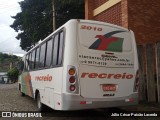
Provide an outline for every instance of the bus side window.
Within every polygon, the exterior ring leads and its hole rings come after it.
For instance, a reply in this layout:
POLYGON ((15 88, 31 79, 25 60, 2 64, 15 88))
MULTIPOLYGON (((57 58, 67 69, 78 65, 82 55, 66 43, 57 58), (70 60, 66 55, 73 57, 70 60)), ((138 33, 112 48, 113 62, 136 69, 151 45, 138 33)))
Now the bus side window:
POLYGON ((35 63, 34 65, 35 61, 35 50, 33 50, 32 53, 31 66, 32 70, 35 69, 35 63))
POLYGON ((46 47, 46 43, 45 43, 41 45, 40 54, 39 68, 43 68, 44 67, 45 59, 46 47))
POLYGON ((29 70, 32 70, 32 53, 29 53, 29 70))
POLYGON ((35 69, 38 69, 39 63, 39 55, 40 51, 39 46, 37 49, 36 47, 36 51, 35 62, 35 69))
POLYGON ((28 59, 29 55, 27 54, 25 57, 25 71, 28 71, 28 64, 29 60, 28 59))
POLYGON ((54 45, 53 50, 53 63, 52 61, 54 67, 55 66, 57 65, 57 57, 58 53, 57 55, 58 51, 58 42, 59 34, 57 34, 54 38, 54 43, 53 47, 54 45))
POLYGON ((51 39, 47 41, 47 46, 46 59, 45 67, 50 67, 52 58, 52 50, 53 42, 52 44, 53 40, 54 39, 51 39))
POLYGON ((58 61, 58 65, 61 65, 62 63, 63 55, 64 41, 64 32, 62 32, 64 31, 60 32, 60 36, 59 43, 60 41, 59 45, 59 49, 58 52, 59 50, 58 61))

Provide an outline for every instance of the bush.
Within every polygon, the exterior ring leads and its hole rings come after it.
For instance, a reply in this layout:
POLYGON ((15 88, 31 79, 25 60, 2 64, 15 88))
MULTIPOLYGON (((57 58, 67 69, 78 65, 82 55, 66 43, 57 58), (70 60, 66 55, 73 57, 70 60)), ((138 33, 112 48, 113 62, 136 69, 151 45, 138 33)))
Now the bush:
POLYGON ((7 74, 9 78, 12 82, 16 82, 18 79, 19 72, 17 68, 15 67, 11 69, 7 72, 7 74))

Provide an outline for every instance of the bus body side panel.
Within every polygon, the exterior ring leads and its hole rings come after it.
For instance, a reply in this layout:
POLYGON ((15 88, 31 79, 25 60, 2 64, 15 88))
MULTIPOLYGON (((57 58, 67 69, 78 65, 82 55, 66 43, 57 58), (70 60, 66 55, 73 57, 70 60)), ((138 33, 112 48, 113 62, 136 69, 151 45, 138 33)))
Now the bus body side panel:
POLYGON ((21 92, 22 92, 31 97, 34 98, 33 85, 32 87, 31 77, 29 72, 24 72, 22 73, 20 78, 21 78, 20 82, 21 86, 21 92))
MULTIPOLYGON (((66 105, 71 105, 73 101, 72 102, 72 98, 70 98, 68 102, 68 100, 66 100, 66 96, 75 95, 75 93, 70 92, 69 94, 68 90, 69 92, 69 85, 68 87, 69 80, 67 76, 69 71, 68 72, 68 67, 71 66, 75 67, 77 74, 78 72, 78 66, 79 68, 78 59, 78 52, 77 39, 78 35, 77 37, 77 31, 78 21, 76 20, 70 20, 70 21, 66 23, 64 27, 65 27, 65 38, 64 51, 63 70, 63 76, 62 91, 62 95, 61 93, 62 99, 61 97, 62 102, 62 106, 61 110, 70 110, 65 108, 66 105)), ((78 97, 80 94, 81 93, 77 93, 78 97)), ((79 82, 78 80, 77 78, 77 82, 79 82)))
POLYGON ((137 49, 136 42, 134 34, 132 30, 130 30, 130 33, 133 44, 132 43, 134 54, 134 63, 135 61, 134 66, 135 71, 136 70, 140 69, 139 68, 138 56, 137 49))
POLYGON ((76 70, 78 70, 78 61, 77 57, 78 53, 77 44, 77 20, 72 20, 66 24, 65 29, 65 43, 64 47, 65 45, 64 55, 63 70, 63 84, 62 93, 67 93, 67 84, 69 81, 67 79, 68 70, 68 66, 72 66, 76 67, 76 70))
POLYGON ((31 97, 35 98, 35 94, 36 90, 38 90, 40 94, 42 102, 41 100, 41 102, 46 105, 54 109, 55 107, 55 103, 57 103, 61 101, 57 100, 55 96, 60 95, 61 95, 62 79, 63 74, 62 76, 63 68, 61 67, 57 67, 59 68, 52 68, 43 70, 39 70, 30 72, 24 72, 22 75, 21 80, 22 88, 22 92, 31 97))

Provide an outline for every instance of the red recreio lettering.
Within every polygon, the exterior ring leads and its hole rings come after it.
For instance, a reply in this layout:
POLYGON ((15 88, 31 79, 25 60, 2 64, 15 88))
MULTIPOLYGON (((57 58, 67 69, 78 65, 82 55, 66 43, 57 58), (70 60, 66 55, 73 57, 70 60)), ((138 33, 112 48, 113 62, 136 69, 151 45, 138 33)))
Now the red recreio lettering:
POLYGON ((37 81, 52 81, 52 76, 49 75, 49 74, 46 76, 36 76, 35 79, 37 81))
POLYGON ((100 74, 99 73, 98 78, 106 78, 107 74, 100 74))
POLYGON ((95 78, 99 75, 96 73, 90 73, 89 76, 91 78, 95 78))
POLYGON ((81 78, 83 78, 88 74, 90 73, 82 73, 81 78))
POLYGON ((113 76, 115 77, 113 78, 118 79, 122 77, 122 75, 121 74, 117 74, 113 76))
POLYGON ((114 74, 108 73, 110 74, 102 73, 101 74, 95 73, 82 73, 81 78, 86 78, 84 77, 93 78, 98 78, 105 79, 103 78, 112 79, 131 79, 135 76, 132 74, 123 73, 121 74, 114 74))

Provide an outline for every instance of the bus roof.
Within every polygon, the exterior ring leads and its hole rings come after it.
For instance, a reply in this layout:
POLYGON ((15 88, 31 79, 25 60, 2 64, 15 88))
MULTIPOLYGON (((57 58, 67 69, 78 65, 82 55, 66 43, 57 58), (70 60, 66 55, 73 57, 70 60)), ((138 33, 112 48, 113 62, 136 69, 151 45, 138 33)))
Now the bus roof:
POLYGON ((37 45, 36 45, 27 52, 24 56, 31 51, 36 47, 40 45, 41 43, 42 45, 44 41, 45 42, 48 38, 52 37, 53 33, 54 34, 61 29, 67 24, 71 22, 76 22, 74 21, 88 23, 95 24, 104 25, 112 27, 119 29, 121 29, 125 31, 129 31, 129 30, 123 27, 118 26, 113 24, 103 22, 90 20, 76 19, 72 19, 70 20, 60 27, 53 32, 45 38, 43 40, 39 41, 37 45))

